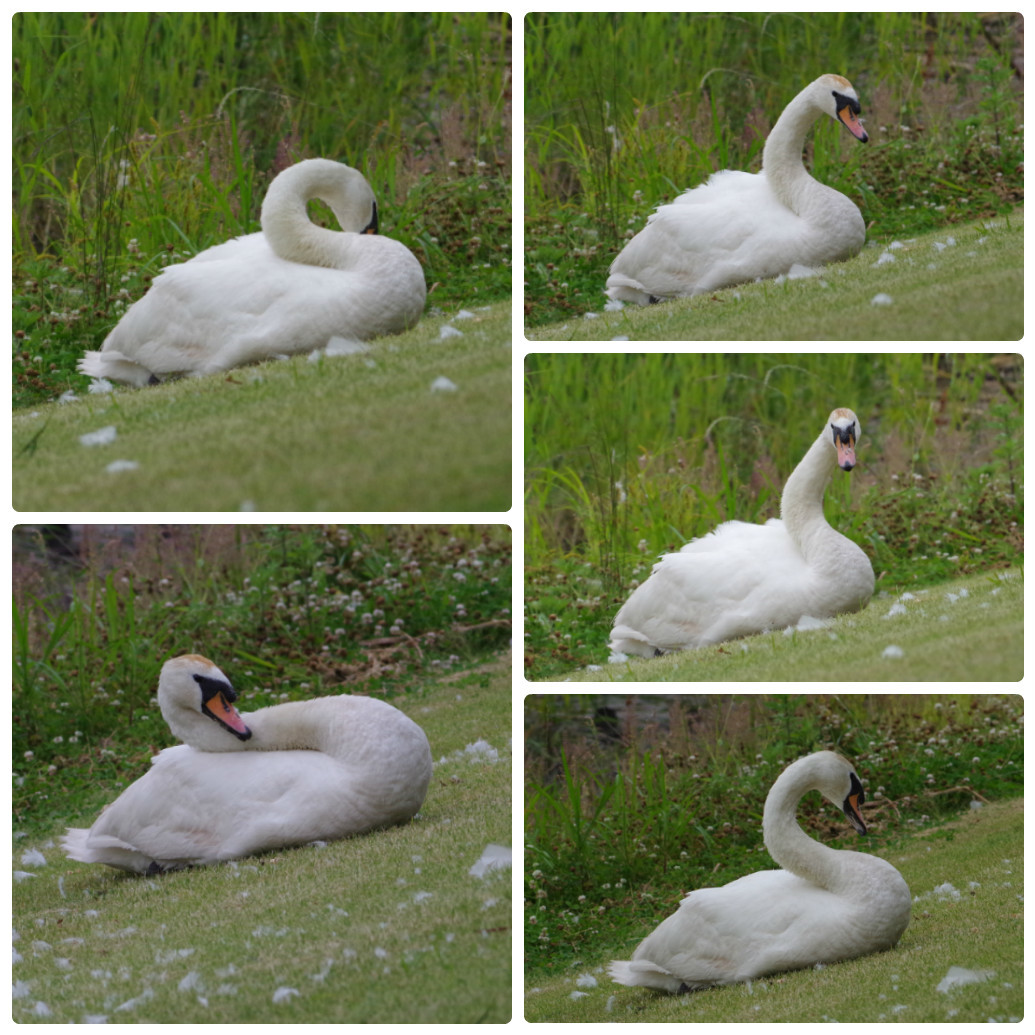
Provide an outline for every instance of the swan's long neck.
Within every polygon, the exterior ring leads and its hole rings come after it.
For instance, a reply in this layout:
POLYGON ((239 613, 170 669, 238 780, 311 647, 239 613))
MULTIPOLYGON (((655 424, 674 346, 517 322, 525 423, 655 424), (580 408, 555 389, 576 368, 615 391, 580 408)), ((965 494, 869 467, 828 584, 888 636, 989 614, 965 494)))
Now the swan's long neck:
POLYGON ((830 535, 839 536, 827 522, 823 512, 823 496, 828 480, 836 467, 837 455, 833 444, 828 441, 829 429, 825 430, 813 444, 787 480, 781 499, 781 516, 789 532, 807 561, 814 559, 817 551, 822 550, 824 540, 830 535))
POLYGON ((809 837, 799 826, 796 813, 800 798, 815 786, 809 759, 805 759, 784 771, 774 784, 766 800, 763 815, 763 841, 772 858, 784 869, 828 890, 837 890, 843 874, 839 859, 844 853, 830 848, 809 837))
POLYGON ((352 235, 377 230, 376 204, 370 186, 359 172, 339 163, 315 159, 294 165, 278 175, 271 185, 263 202, 261 220, 263 232, 274 252, 284 260, 333 268, 343 268, 356 238, 352 235), (344 233, 316 226, 309 218, 307 204, 312 199, 320 199, 330 205, 344 233))
POLYGON ((241 746, 255 750, 312 750, 327 751, 328 729, 327 718, 322 713, 319 700, 272 706, 253 713, 244 713, 242 717, 254 736, 241 746))
POLYGON ((763 153, 763 167, 767 179, 780 201, 796 212, 801 212, 811 192, 822 186, 807 171, 802 160, 802 153, 806 134, 821 113, 810 103, 807 89, 796 96, 784 110, 767 138, 763 153))

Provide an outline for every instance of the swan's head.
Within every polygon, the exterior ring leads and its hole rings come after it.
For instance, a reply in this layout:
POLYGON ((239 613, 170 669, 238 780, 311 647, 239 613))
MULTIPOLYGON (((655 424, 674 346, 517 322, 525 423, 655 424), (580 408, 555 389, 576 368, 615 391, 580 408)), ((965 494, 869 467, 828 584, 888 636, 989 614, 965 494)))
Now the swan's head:
POLYGON ((852 470, 857 463, 855 449, 861 434, 861 427, 858 419, 854 412, 846 408, 837 408, 828 417, 828 425, 825 435, 837 451, 837 461, 840 468, 846 471, 852 470))
POLYGON ((861 109, 858 95, 848 80, 839 75, 827 74, 814 81, 808 89, 823 111, 842 123, 860 142, 867 142, 868 136, 859 119, 861 109))
POLYGON ((233 750, 236 741, 246 741, 253 735, 234 706, 237 694, 227 678, 215 664, 200 655, 184 655, 167 661, 163 666, 159 680, 158 699, 162 714, 173 733, 182 741, 199 750, 212 751, 233 750))
POLYGON ((805 788, 818 789, 832 804, 841 809, 857 833, 865 835, 867 831, 860 809, 865 800, 864 790, 851 762, 836 752, 822 751, 798 760, 784 774, 797 770, 795 775, 803 781, 805 788))

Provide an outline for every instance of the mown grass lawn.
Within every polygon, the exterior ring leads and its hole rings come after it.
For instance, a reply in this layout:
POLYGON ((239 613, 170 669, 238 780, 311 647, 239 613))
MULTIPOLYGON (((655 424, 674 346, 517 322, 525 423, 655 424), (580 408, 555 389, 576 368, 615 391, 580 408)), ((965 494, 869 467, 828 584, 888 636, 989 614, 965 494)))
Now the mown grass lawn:
POLYGON ((895 949, 822 968, 777 975, 746 983, 676 997, 612 984, 605 972, 611 958, 626 958, 636 944, 600 947, 594 957, 578 960, 564 976, 528 975, 524 1014, 529 1021, 574 1022, 856 1022, 1017 1022, 1023 1017, 1023 800, 998 802, 969 813, 955 821, 917 833, 880 854, 897 866, 909 885, 914 901, 911 922, 895 949), (942 992, 937 988, 953 965, 984 975, 984 980, 942 992))
POLYGON ((604 311, 603 280, 594 310, 580 317, 530 330, 526 336, 535 341, 608 340, 618 338, 643 341, 716 340, 908 340, 1017 340, 1023 337, 1023 207, 1009 214, 901 238, 870 235, 869 243, 857 257, 819 270, 816 276, 793 280, 765 280, 647 307, 629 306, 615 312, 604 311))
POLYGON ((1020 680, 1023 674, 1023 570, 984 573, 917 590, 879 595, 862 612, 838 617, 825 627, 790 632, 778 631, 651 659, 638 659, 590 666, 564 677, 565 681, 692 681, 727 680, 750 681, 788 680, 856 682, 1020 680))
POLYGON ((507 655, 464 675, 452 675, 392 702, 424 727, 432 747, 434 774, 424 807, 410 824, 319 847, 307 846, 217 866, 145 878, 66 860, 55 840, 60 830, 15 838, 14 883, 14 1017, 18 1022, 203 1023, 440 1023, 507 1022, 511 1011, 511 870, 492 871, 480 878, 469 873, 488 844, 511 845, 511 744, 510 661, 507 655))
POLYGON ((305 356, 204 377, 98 395, 79 392, 75 400, 17 412, 14 419, 14 506, 21 511, 498 511, 511 507, 511 308, 506 302, 423 320, 408 333, 372 343, 368 352, 311 361, 305 356), (114 426, 116 438, 108 444, 84 446, 80 436, 114 426))

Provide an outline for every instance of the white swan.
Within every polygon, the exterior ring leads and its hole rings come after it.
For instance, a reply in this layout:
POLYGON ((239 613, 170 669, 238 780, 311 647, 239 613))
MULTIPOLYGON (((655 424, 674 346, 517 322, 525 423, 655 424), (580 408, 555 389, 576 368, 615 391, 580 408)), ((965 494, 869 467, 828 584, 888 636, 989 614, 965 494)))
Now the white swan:
POLYGON ((611 637, 611 650, 647 657, 707 645, 796 624, 804 615, 819 619, 862 609, 872 596, 875 582, 871 563, 861 548, 828 525, 823 513, 823 493, 830 476, 838 466, 849 472, 856 464, 855 447, 861 435, 859 420, 850 409, 835 409, 820 434, 786 482, 781 499, 782 520, 772 519, 762 526, 733 520, 723 523, 712 532, 685 545, 680 552, 663 555, 647 580, 634 591, 617 615, 611 637))
POLYGON ((626 245, 612 265, 605 289, 610 298, 644 305, 676 297, 696 295, 732 285, 789 272, 794 264, 812 267, 849 258, 861 249, 865 240, 865 224, 857 206, 845 196, 811 177, 801 162, 805 133, 823 113, 842 122, 863 143, 869 139, 858 118, 860 104, 851 83, 839 75, 823 75, 800 92, 786 107, 766 140, 762 170, 756 174, 727 170, 714 173, 704 185, 689 190, 651 215, 646 226, 626 245))
POLYGON ((418 259, 400 242, 377 235, 377 205, 369 184, 356 169, 328 159, 308 159, 283 170, 271 183, 261 209, 262 232, 240 237, 203 251, 187 262, 166 268, 155 279, 148 293, 132 305, 98 350, 85 353, 77 365, 82 374, 140 386, 176 376, 213 373, 277 356, 309 352, 324 347, 333 336, 359 341, 403 331, 419 321, 427 295, 423 271, 418 259), (326 202, 335 214, 342 231, 323 230, 308 219, 306 203, 315 197, 326 202))
POLYGON ((69 829, 61 841, 69 858, 141 873, 154 873, 239 858, 272 849, 344 837, 409 820, 423 803, 432 772, 430 749, 424 731, 400 711, 377 699, 345 695, 282 704, 242 715, 232 706, 237 694, 219 668, 201 656, 187 654, 164 663, 157 694, 164 719, 183 744, 163 750, 153 759, 151 769, 105 808, 91 829, 69 829))
POLYGON ((772 858, 785 868, 754 873, 720 887, 695 890, 683 899, 677 911, 661 923, 635 950, 631 961, 612 961, 609 974, 619 984, 648 987, 674 993, 743 981, 770 974, 853 958, 894 946, 909 923, 911 902, 908 886, 896 868, 885 860, 861 853, 833 850, 804 834, 794 817, 801 796, 814 788, 841 809, 860 835, 867 831, 859 808, 865 799, 861 783, 848 760, 832 752, 820 752, 795 761, 778 778, 767 796, 763 816, 763 841, 772 858))

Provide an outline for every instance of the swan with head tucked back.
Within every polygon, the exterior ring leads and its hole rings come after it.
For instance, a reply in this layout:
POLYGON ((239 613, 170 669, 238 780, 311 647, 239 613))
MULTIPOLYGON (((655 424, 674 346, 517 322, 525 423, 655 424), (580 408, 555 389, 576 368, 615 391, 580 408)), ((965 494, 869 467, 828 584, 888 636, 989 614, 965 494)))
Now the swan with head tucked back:
POLYGON ((806 132, 822 114, 840 121, 860 142, 869 139, 859 120, 860 104, 855 90, 844 77, 827 74, 816 79, 788 104, 767 138, 763 154, 763 169, 757 174, 726 170, 714 173, 704 185, 686 191, 671 203, 658 208, 613 262, 605 291, 613 299, 644 305, 677 297, 696 295, 732 285, 788 273, 794 265, 814 267, 849 258, 859 252, 865 242, 865 225, 858 207, 841 193, 816 181, 804 168, 802 153, 806 132))
POLYGON ((868 557, 856 544, 830 527, 823 514, 823 495, 827 482, 838 467, 849 472, 856 464, 856 446, 861 434, 859 420, 850 409, 834 409, 812 446, 787 480, 781 499, 781 517, 760 525, 728 520, 706 536, 689 542, 677 553, 663 555, 646 581, 636 588, 616 617, 611 636, 612 650, 649 657, 662 653, 704 646, 796 624, 803 616, 822 619, 861 609, 871 598, 876 580, 868 557))
POLYGON ((810 838, 798 825, 795 815, 798 802, 808 791, 817 790, 842 810, 859 834, 867 833, 860 807, 864 800, 863 787, 850 762, 836 753, 824 751, 797 760, 778 777, 766 799, 763 816, 763 839, 768 852, 783 869, 756 872, 720 887, 696 890, 636 948, 630 961, 613 961, 609 971, 615 982, 676 993, 744 981, 774 973, 837 962, 893 947, 909 924, 911 903, 909 888, 895 867, 883 859, 861 853, 834 850, 810 838))
POLYGON ((87 352, 78 364, 81 374, 140 386, 178 376, 214 373, 279 356, 306 353, 325 346, 332 337, 363 341, 413 327, 423 312, 427 289, 421 264, 401 242, 377 234, 377 203, 368 182, 357 170, 332 160, 308 159, 283 170, 271 183, 261 208, 261 232, 240 237, 201 252, 187 262, 168 267, 157 276, 147 294, 131 306, 97 351, 87 352), (329 204, 342 230, 318 228, 308 217, 306 204, 315 197, 329 204))
POLYGON ((242 715, 233 707, 237 694, 222 671, 203 656, 185 655, 166 662, 159 677, 158 702, 171 731, 185 743, 160 751, 148 772, 105 808, 91 829, 69 829, 61 842, 69 858, 141 873, 152 873, 214 863, 317 840, 337 839, 408 821, 422 806, 433 769, 428 741, 420 727, 396 708, 376 699, 345 695, 281 704, 242 715))

